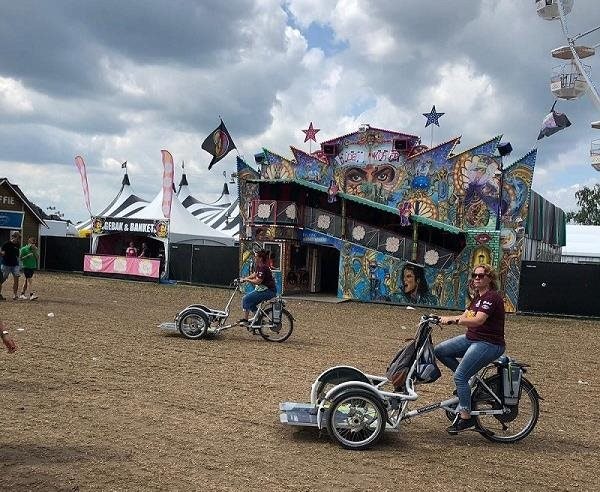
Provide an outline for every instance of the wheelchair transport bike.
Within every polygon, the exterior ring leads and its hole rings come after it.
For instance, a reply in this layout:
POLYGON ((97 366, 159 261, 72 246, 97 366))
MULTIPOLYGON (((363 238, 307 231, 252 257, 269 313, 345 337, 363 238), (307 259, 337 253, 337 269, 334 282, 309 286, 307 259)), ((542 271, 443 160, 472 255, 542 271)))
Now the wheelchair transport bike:
POLYGON ((238 323, 227 323, 230 313, 230 306, 237 292, 241 290, 241 283, 239 279, 234 279, 231 284, 232 292, 223 310, 215 310, 201 304, 192 304, 180 311, 175 317, 173 322, 160 323, 159 328, 167 330, 178 330, 185 338, 195 340, 218 334, 224 331, 237 326, 243 326, 254 335, 258 334, 267 341, 280 342, 287 340, 292 333, 294 320, 293 316, 285 307, 286 301, 279 295, 272 299, 265 301, 259 305, 254 317, 250 319, 248 325, 242 325, 238 323))
MULTIPOLYGON (((453 421, 457 414, 458 396, 417 408, 408 408, 419 397, 415 386, 437 379, 439 372, 432 359, 431 333, 434 327, 440 323, 440 317, 433 315, 421 316, 415 339, 394 358, 385 376, 370 375, 350 366, 338 366, 330 368, 319 375, 311 386, 310 403, 285 402, 280 404, 280 421, 285 425, 323 428, 344 448, 356 450, 367 449, 379 441, 385 430, 398 431, 401 424, 413 418, 438 410, 444 411, 448 419, 453 421), (393 384, 395 390, 389 391, 383 388, 393 384), (437 374, 431 375, 432 364, 437 374)), ((540 397, 532 383, 523 376, 529 366, 503 355, 471 378, 472 409, 471 414, 476 420, 475 430, 488 440, 501 443, 514 443, 528 436, 538 422, 540 397)))

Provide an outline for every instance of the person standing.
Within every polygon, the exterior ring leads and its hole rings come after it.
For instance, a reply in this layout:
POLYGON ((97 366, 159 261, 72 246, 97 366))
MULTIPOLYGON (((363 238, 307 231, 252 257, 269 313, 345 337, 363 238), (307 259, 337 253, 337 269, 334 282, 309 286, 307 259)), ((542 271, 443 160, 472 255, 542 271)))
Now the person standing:
POLYGON ((0 300, 5 300, 1 293, 2 284, 7 280, 8 276, 12 274, 13 278, 13 300, 18 300, 18 288, 20 272, 19 263, 20 233, 17 231, 12 231, 10 235, 10 240, 2 245, 0 248, 0 255, 2 256, 1 265, 1 274, 2 272, 0 287, 0 300))
POLYGON ((38 268, 39 258, 39 251, 36 245, 36 239, 29 236, 27 245, 23 246, 20 251, 20 256, 23 274, 25 279, 19 299, 24 300, 28 299, 33 300, 37 299, 38 297, 33 289, 33 282, 32 282, 35 270, 38 268), (29 296, 26 296, 26 292, 29 287, 29 296))
POLYGON ((134 242, 131 242, 130 241, 129 246, 126 250, 126 257, 137 257, 138 255, 137 248, 135 248, 134 242))
POLYGON ((9 335, 9 333, 5 328, 5 327, 4 323, 0 320, 0 339, 1 337, 3 343, 6 347, 8 352, 11 353, 16 352, 17 348, 15 343, 9 335))
POLYGON ((140 258, 149 258, 150 256, 150 251, 146 243, 144 242, 143 242, 141 247, 141 251, 139 255, 140 258))
POLYGON ((458 336, 442 342, 434 348, 435 357, 443 364, 454 372, 454 379, 459 402, 457 417, 452 425, 446 430, 453 435, 476 426, 476 421, 471 415, 471 389, 468 381, 481 369, 502 355, 505 350, 504 330, 505 326, 505 311, 503 298, 498 291, 498 279, 496 271, 485 263, 474 268, 471 275, 471 282, 476 294, 466 311, 461 316, 444 316, 440 318, 440 324, 457 324, 467 328, 466 334, 458 336))

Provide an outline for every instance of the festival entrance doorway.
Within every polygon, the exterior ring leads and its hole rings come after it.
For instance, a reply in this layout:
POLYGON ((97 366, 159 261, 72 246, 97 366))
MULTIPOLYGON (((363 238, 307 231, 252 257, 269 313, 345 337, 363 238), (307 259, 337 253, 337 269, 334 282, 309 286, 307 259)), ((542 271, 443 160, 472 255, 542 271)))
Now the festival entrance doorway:
POLYGON ((335 248, 327 246, 311 246, 307 246, 308 259, 307 263, 309 276, 309 292, 314 293, 331 294, 336 295, 338 288, 339 270, 340 252, 335 248))

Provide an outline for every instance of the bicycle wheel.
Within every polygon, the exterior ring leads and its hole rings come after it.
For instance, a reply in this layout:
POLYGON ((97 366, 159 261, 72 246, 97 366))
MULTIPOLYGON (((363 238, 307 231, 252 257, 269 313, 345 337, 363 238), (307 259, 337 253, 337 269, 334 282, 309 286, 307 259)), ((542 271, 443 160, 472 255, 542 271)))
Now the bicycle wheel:
POLYGON ((208 331, 210 324, 209 319, 205 312, 197 308, 190 308, 183 311, 180 315, 177 324, 178 329, 183 336, 189 339, 200 339, 205 337, 208 331))
MULTIPOLYGON (((477 415, 476 419, 484 437, 490 441, 504 443, 514 443, 524 438, 534 429, 539 417, 539 402, 537 393, 531 383, 526 379, 522 377, 521 394, 518 405, 508 407, 511 412, 495 415, 477 415)), ((484 386, 478 385, 472 395, 472 410, 502 409, 503 405, 499 404, 484 386)), ((496 395, 501 396, 502 392, 501 378, 497 374, 483 380, 496 395)))
POLYGON ((362 450, 369 448, 380 439, 385 429, 387 417, 386 412, 380 399, 371 392, 359 389, 352 389, 342 393, 334 399, 326 415, 326 424, 329 434, 343 447, 347 449, 362 450))
POLYGON ((271 306, 264 311, 260 321, 259 330, 260 335, 267 341, 282 342, 288 339, 293 330, 293 319, 291 315, 287 310, 283 309, 281 315, 280 323, 273 323, 273 310, 271 306))

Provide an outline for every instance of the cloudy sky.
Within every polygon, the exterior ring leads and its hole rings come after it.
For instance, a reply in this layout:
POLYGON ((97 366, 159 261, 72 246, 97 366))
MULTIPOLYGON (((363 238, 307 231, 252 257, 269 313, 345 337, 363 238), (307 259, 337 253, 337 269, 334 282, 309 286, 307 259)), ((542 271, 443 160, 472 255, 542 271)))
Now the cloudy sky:
MULTIPOLYGON (((568 114, 573 126, 537 143, 536 139, 542 120, 553 102, 548 80, 557 61, 550 56, 550 49, 565 44, 559 24, 538 18, 532 0, 234 0, 225 2, 220 0, 0 0, 0 175, 21 186, 28 197, 42 208, 54 206, 75 222, 87 217, 74 157, 82 154, 87 164, 93 214, 102 210, 118 191, 122 177, 121 164, 126 159, 133 189, 139 195, 151 200, 160 188, 162 167, 159 150, 168 148, 178 165, 184 160, 191 190, 200 200, 216 200, 222 187, 223 173, 235 170, 235 151, 208 172, 210 157, 200 145, 222 116, 241 154, 250 163, 262 146, 288 157, 290 145, 309 151, 302 132, 313 121, 319 142, 356 130, 361 124, 419 135, 428 146, 432 139, 422 115, 434 106, 444 114, 433 136, 434 144, 462 134, 462 150, 502 133, 514 148, 509 163, 538 146, 534 185, 535 190, 566 210, 575 208, 575 190, 600 182, 600 174, 589 165, 590 141, 600 135, 589 123, 600 119, 600 113, 587 96, 575 101, 559 101, 557 109, 568 114)), ((572 35, 600 25, 600 1, 577 0, 568 20, 572 35)), ((586 45, 600 43, 600 33, 583 38, 586 45)), ((599 63, 591 57, 592 78, 600 76, 599 63)))

